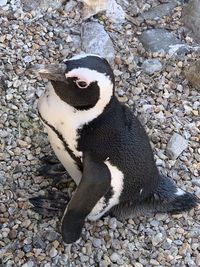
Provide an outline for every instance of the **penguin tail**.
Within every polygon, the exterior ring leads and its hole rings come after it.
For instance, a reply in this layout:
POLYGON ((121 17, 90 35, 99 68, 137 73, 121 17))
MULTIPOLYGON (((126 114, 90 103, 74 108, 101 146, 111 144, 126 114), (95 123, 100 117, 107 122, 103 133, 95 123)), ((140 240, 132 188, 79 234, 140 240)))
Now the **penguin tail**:
POLYGON ((121 203, 113 208, 111 212, 113 215, 120 219, 125 219, 133 217, 147 215, 151 215, 157 213, 164 213, 177 214, 185 211, 189 211, 191 209, 196 207, 200 202, 200 201, 196 196, 177 187, 173 180, 167 177, 161 177, 160 184, 157 189, 152 192, 150 196, 137 202, 131 202, 121 203))

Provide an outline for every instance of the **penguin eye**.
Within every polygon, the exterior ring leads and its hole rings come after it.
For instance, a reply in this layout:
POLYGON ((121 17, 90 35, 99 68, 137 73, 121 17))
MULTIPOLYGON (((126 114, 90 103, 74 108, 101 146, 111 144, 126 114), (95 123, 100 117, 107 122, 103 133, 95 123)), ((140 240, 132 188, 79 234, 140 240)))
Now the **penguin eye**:
POLYGON ((79 88, 83 89, 88 87, 88 83, 83 80, 77 80, 76 83, 79 88))

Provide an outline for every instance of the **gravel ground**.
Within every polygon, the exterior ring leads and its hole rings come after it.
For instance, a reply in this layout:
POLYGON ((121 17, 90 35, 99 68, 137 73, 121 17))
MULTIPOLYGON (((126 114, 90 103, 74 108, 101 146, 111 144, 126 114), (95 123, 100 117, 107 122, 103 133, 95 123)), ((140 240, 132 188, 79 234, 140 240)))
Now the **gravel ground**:
MULTIPOLYGON (((48 10, 44 16, 39 16, 35 11, 22 13, 19 1, 12 0, 1 12, 0 21, 0 54, 1 58, 0 73, 0 102, 1 108, 0 135, 1 139, 0 162, 0 266, 17 266, 27 267, 42 266, 46 267, 55 266, 97 266, 101 267, 112 266, 134 267, 151 266, 188 266, 193 267, 200 266, 200 208, 175 216, 157 214, 152 218, 142 217, 130 219, 122 222, 110 217, 106 217, 95 222, 87 221, 83 230, 82 238, 72 245, 64 246, 59 231, 59 218, 44 218, 30 210, 28 198, 45 192, 47 187, 51 185, 51 180, 37 175, 37 170, 42 164, 40 159, 44 156, 52 153, 46 135, 37 115, 37 101, 44 89, 44 81, 28 77, 24 71, 29 64, 37 63, 60 62, 66 57, 81 51, 81 26, 82 22, 80 10, 81 4, 77 4, 70 13, 63 7, 56 11, 48 10)), ((149 136, 154 150, 157 163, 161 172, 170 176, 179 184, 181 188, 193 193, 200 197, 200 181, 199 177, 200 165, 200 102, 199 91, 188 84, 184 74, 184 69, 199 56, 199 49, 191 49, 185 53, 177 55, 171 55, 164 52, 147 52, 139 41, 140 34, 147 29, 158 27, 172 31, 177 37, 191 47, 199 47, 183 27, 180 20, 182 5, 177 6, 170 15, 156 20, 142 20, 140 14, 159 4, 156 0, 134 2, 129 5, 127 1, 123 1, 123 8, 128 16, 123 26, 112 24, 104 14, 98 16, 99 22, 104 25, 113 42, 116 54, 113 65, 116 77, 117 94, 120 100, 130 106, 139 117, 149 136), (168 156, 166 148, 170 139, 175 132, 188 141, 187 147, 177 158, 172 160, 168 156), (158 68, 151 73, 143 62, 147 59, 156 59, 158 68)), ((68 191, 70 195, 74 185, 70 182, 68 191)))

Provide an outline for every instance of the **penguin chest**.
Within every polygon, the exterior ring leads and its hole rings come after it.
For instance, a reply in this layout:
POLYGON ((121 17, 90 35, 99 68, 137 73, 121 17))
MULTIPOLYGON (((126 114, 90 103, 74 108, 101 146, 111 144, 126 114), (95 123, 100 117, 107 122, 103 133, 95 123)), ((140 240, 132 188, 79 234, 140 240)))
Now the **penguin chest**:
POLYGON ((62 102, 52 90, 51 85, 39 99, 38 106, 39 114, 48 132, 48 138, 53 149, 56 155, 67 171, 76 183, 78 185, 81 179, 82 174, 81 170, 82 160, 82 152, 77 150, 78 130, 80 126, 77 122, 76 118, 74 115, 74 110, 69 107, 66 103, 62 102))

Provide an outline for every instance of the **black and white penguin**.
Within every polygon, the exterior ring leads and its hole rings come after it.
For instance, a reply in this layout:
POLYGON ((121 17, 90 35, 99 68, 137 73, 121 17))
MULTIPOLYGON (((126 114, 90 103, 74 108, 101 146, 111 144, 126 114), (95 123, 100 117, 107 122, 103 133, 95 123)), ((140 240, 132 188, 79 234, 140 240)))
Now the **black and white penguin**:
MULTIPOLYGON (((61 229, 63 240, 67 243, 75 242, 80 237, 85 219, 96 220, 105 214, 110 213, 120 219, 143 214, 152 214, 158 212, 178 213, 189 210, 197 205, 198 201, 195 196, 178 188, 170 178, 161 176, 155 164, 153 153, 146 133, 139 121, 133 114, 129 108, 121 104, 114 95, 115 85, 113 72, 108 62, 100 56, 86 54, 73 57, 62 64, 44 65, 34 67, 31 69, 50 81, 44 94, 40 97, 38 105, 39 115, 47 129, 50 143, 57 157, 77 185, 77 189, 68 204, 64 202, 54 199, 53 207, 65 205, 61 223, 61 229)), ((31 200, 37 209, 45 206, 40 196, 31 200)))

